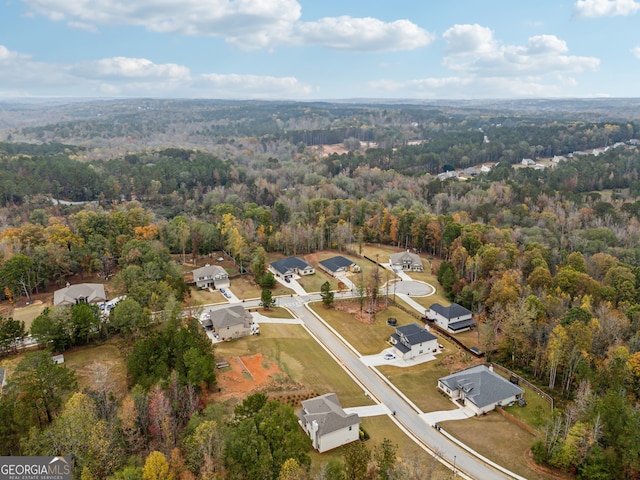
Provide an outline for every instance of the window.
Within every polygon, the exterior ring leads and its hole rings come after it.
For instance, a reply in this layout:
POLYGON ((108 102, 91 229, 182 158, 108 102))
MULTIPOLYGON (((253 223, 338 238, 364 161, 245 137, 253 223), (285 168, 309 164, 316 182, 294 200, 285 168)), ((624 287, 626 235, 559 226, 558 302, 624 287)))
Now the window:
POLYGON ((349 431, 353 430, 352 429, 352 426, 349 426, 349 431))

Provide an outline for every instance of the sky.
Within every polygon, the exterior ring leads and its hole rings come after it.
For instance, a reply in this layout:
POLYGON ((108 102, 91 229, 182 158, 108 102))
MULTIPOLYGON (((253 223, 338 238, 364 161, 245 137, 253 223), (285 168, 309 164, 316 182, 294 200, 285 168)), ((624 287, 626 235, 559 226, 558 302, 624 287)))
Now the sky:
POLYGON ((640 97, 640 0, 179 0, 0 0, 0 97, 72 97, 111 98, 134 97, 292 100, 584 98, 603 97, 640 97))

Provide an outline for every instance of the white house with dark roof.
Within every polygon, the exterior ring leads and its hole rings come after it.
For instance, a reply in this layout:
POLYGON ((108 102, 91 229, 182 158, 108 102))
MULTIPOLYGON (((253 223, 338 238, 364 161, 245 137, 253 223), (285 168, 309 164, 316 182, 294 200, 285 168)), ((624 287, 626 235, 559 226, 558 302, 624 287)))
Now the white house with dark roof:
POLYGON ((426 329, 414 323, 408 325, 397 327, 396 332, 391 335, 390 340, 396 351, 398 356, 406 360, 422 355, 436 352, 438 345, 437 338, 426 329))
POLYGON ((458 401, 479 415, 492 411, 497 406, 506 405, 521 398, 524 393, 523 389, 497 374, 490 368, 483 365, 478 365, 438 379, 438 388, 454 400, 458 401))
POLYGON ((360 267, 356 263, 349 259, 343 256, 335 256, 324 260, 319 261, 319 267, 334 277, 342 273, 349 272, 349 271, 356 272, 360 272, 360 267))
POLYGON ((91 283, 83 283, 81 284, 71 285, 67 284, 67 287, 55 291, 53 303, 54 306, 63 305, 71 306, 80 303, 101 303, 106 302, 107 298, 103 284, 91 283))
POLYGON ((405 252, 401 252, 390 255, 390 263, 392 268, 396 269, 414 271, 423 271, 423 266, 421 258, 416 254, 407 251, 405 252))
POLYGON ((196 269, 192 271, 193 276, 193 280, 198 288, 213 288, 217 289, 224 288, 228 288, 230 285, 229 277, 227 272, 223 267, 216 265, 210 265, 208 264, 203 267, 196 269))
POLYGON ((453 333, 458 333, 469 330, 476 325, 471 311, 460 305, 454 303, 447 307, 441 305, 436 303, 432 305, 427 313, 428 319, 432 320, 440 327, 453 333))
POLYGON ((303 401, 301 409, 297 414, 300 425, 311 439, 313 448, 322 453, 352 442, 359 439, 360 418, 357 413, 348 414, 343 410, 335 393, 328 393, 323 395, 303 401))
POLYGON ((200 321, 204 328, 211 332, 221 340, 229 340, 250 335, 258 332, 257 325, 254 323, 252 315, 240 305, 236 305, 222 309, 210 310, 202 314, 200 321))
POLYGON ((315 273, 315 268, 302 259, 298 257, 289 257, 273 262, 269 265, 269 269, 276 277, 287 278, 291 278, 297 275, 309 275, 315 273))

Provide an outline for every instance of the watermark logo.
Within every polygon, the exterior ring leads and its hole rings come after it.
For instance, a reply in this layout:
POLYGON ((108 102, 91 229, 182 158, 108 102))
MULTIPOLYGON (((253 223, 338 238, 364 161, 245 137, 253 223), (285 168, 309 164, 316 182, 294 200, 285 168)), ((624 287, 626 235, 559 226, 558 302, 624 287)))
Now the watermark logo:
POLYGON ((5 456, 0 458, 0 480, 72 480, 71 456, 59 456, 52 457, 48 456, 5 456))

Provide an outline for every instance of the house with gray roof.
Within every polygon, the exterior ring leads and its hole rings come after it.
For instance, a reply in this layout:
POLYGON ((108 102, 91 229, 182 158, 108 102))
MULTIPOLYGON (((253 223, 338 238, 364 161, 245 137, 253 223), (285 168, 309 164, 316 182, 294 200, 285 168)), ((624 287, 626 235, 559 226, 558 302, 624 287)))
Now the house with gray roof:
POLYGON ((65 288, 57 290, 54 293, 53 305, 72 306, 81 303, 101 303, 106 302, 107 298, 103 284, 91 283, 81 283, 83 284, 71 285, 67 284, 65 288))
POLYGON ((423 271, 423 266, 421 258, 416 254, 407 251, 405 252, 401 252, 390 255, 390 262, 392 269, 396 269, 412 271, 423 271))
POLYGON ((224 288, 228 288, 230 285, 229 277, 227 272, 223 267, 216 265, 210 265, 208 264, 203 267, 196 269, 192 271, 194 284, 195 283, 198 288, 213 288, 217 289, 224 288))
POLYGON ((496 406, 504 405, 522 398, 524 390, 494 372, 492 368, 484 365, 478 365, 438 379, 438 388, 450 397, 468 407, 478 415, 494 410, 496 406))
POLYGON ((240 305, 235 305, 230 307, 208 311, 202 314, 200 321, 204 328, 213 333, 213 336, 223 340, 229 340, 250 335, 257 332, 252 315, 240 305))
POLYGON ((324 260, 319 261, 319 267, 331 275, 335 277, 339 274, 351 271, 356 272, 360 272, 360 267, 356 263, 349 259, 343 256, 335 256, 324 260))
POLYGON ((309 275, 315 273, 315 268, 302 259, 298 257, 289 257, 273 262, 269 265, 269 269, 276 277, 287 278, 292 278, 296 275, 309 275))
POLYGON ((323 395, 306 400, 302 402, 302 410, 297 412, 298 421, 305 432, 311 438, 313 448, 322 453, 352 442, 359 439, 360 418, 357 413, 348 414, 343 410, 335 393, 328 393, 323 395))
POLYGON ((435 322, 440 327, 453 333, 458 333, 472 329, 476 325, 471 311, 460 305, 454 303, 446 307, 436 303, 431 306, 427 313, 427 318, 435 322))
POLYGON ((433 353, 437 352, 438 343, 437 338, 427 329, 421 327, 415 323, 402 326, 396 328, 396 332, 390 336, 390 341, 394 347, 398 356, 406 360, 417 357, 421 355, 433 353))

